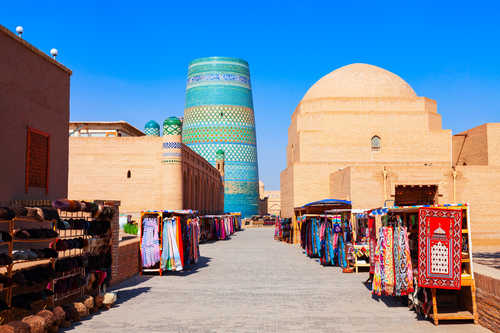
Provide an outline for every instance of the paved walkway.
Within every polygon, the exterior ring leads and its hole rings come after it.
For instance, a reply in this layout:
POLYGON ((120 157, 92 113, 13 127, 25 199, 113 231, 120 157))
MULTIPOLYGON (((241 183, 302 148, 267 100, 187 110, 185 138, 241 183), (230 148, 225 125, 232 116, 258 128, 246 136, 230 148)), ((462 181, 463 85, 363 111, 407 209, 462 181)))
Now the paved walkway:
POLYGON ((427 321, 418 321, 414 312, 389 300, 374 300, 362 281, 367 278, 367 273, 353 274, 344 274, 334 267, 323 267, 314 260, 307 258, 298 247, 274 241, 272 228, 259 229, 248 229, 233 236, 231 240, 201 245, 201 263, 196 270, 159 277, 137 277, 121 285, 118 290, 118 304, 112 309, 96 315, 78 324, 72 332, 295 332, 428 332, 488 332, 480 326, 471 324, 444 324, 437 327, 427 321))

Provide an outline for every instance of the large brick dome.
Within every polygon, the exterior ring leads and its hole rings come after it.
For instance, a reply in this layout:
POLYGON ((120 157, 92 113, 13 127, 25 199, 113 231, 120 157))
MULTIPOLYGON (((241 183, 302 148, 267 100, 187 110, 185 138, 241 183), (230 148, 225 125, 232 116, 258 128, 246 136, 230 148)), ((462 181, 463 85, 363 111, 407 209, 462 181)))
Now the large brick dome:
POLYGON ((411 98, 417 97, 410 85, 397 75, 379 67, 367 64, 355 63, 339 68, 323 77, 314 84, 307 92, 302 100, 304 101, 313 99, 346 97, 351 98, 374 97, 411 98))

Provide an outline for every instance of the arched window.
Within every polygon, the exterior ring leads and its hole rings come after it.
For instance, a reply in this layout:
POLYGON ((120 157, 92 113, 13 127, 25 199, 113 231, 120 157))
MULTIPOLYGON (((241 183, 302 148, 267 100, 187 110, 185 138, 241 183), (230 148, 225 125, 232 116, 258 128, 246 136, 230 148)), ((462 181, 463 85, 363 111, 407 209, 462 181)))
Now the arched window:
POLYGON ((379 151, 381 148, 381 138, 378 136, 373 136, 371 139, 371 150, 374 151, 379 151))
POLYGON ((131 178, 131 172, 129 169, 127 172, 127 178, 131 178))

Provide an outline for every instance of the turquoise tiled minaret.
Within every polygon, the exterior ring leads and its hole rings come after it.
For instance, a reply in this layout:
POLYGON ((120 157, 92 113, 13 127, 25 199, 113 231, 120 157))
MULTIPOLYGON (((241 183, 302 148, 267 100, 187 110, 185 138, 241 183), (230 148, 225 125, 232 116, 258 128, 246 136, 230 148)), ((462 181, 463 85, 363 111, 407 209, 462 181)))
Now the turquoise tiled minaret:
POLYGON ((225 185, 224 208, 226 212, 241 212, 244 217, 258 214, 258 172, 255 125, 249 67, 247 62, 241 59, 224 57, 197 58, 189 64, 182 138, 183 143, 202 156, 215 166, 218 151, 224 152, 225 172, 225 185))

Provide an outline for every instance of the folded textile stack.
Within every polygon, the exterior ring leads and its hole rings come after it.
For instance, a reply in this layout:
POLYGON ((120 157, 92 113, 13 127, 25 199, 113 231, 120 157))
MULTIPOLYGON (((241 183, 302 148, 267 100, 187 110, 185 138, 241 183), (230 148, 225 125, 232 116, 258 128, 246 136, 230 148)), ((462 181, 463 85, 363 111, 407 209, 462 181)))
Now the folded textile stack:
POLYGON ((88 230, 87 228, 87 233, 88 235, 97 236, 105 234, 110 230, 110 221, 95 221, 97 222, 90 223, 88 230))
POLYGON ((30 286, 42 283, 48 283, 52 279, 56 277, 55 272, 49 264, 45 266, 38 266, 28 269, 15 272, 12 279, 17 285, 24 286, 30 286))
POLYGON ((64 294, 79 288, 84 285, 86 281, 80 276, 71 276, 71 277, 60 279, 56 281, 54 288, 55 293, 58 294, 64 294))
POLYGON ((55 266, 55 270, 57 273, 61 273, 71 271, 77 268, 82 268, 87 266, 88 264, 88 259, 84 256, 77 256, 75 257, 69 257, 60 259, 56 261, 55 266))
POLYGON ((58 253, 54 249, 48 248, 44 248, 42 249, 30 249, 14 250, 12 254, 12 259, 15 260, 26 260, 45 259, 56 258, 58 257, 58 253))
POLYGON ((69 212, 86 212, 91 213, 94 218, 104 220, 113 218, 114 212, 113 208, 99 204, 83 201, 72 200, 66 199, 59 199, 52 202, 54 208, 69 212))
POLYGON ((6 207, 0 207, 0 219, 12 219, 16 217, 20 218, 23 217, 29 217, 37 219, 41 221, 46 220, 48 221, 53 220, 59 220, 59 215, 57 209, 50 207, 12 207, 14 208, 6 207))
POLYGON ((90 222, 85 220, 86 219, 66 219, 58 221, 57 226, 58 229, 63 230, 86 229, 85 230, 89 228, 90 222))
POLYGON ((77 237, 79 238, 67 239, 58 239, 52 242, 50 245, 51 248, 57 251, 63 251, 75 249, 81 249, 85 247, 88 243, 88 241, 81 237, 77 237))
POLYGON ((38 229, 22 229, 15 232, 14 237, 18 239, 47 239, 54 238, 58 236, 57 232, 51 229, 44 228, 40 228, 38 229))

